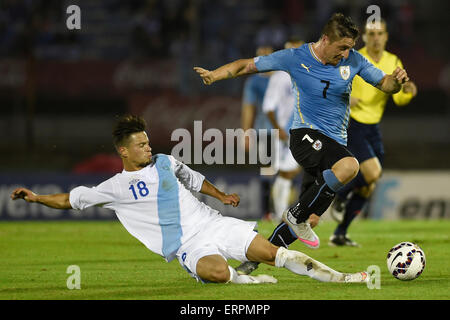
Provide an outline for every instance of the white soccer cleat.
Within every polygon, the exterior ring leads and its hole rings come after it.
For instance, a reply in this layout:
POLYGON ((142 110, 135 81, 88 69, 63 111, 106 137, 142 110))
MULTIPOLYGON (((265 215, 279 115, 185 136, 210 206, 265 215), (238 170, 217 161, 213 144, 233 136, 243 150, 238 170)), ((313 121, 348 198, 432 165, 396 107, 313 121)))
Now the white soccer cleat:
POLYGON ((346 274, 344 280, 345 283, 366 283, 368 282, 370 278, 367 272, 357 272, 359 273, 350 274, 346 274))
POLYGON ((307 246, 313 249, 319 248, 320 242, 319 238, 312 229, 309 223, 305 222, 297 224, 296 219, 291 213, 288 209, 283 212, 282 219, 294 232, 297 236, 299 240, 307 246))
POLYGON ((256 284, 267 283, 277 283, 277 279, 271 276, 263 274, 260 275, 254 276, 247 276, 250 278, 255 282, 251 282, 256 284))

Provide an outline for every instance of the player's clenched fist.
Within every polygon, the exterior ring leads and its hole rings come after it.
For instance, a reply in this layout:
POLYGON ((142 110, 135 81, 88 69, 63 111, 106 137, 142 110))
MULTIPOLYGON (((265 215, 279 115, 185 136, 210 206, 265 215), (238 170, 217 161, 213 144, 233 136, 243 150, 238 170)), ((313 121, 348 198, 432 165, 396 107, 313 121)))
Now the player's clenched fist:
POLYGON ((397 67, 392 74, 392 75, 397 82, 401 84, 405 83, 405 82, 409 81, 409 78, 405 70, 399 67, 397 67))
POLYGON ((231 205, 230 204, 234 207, 236 207, 238 206, 240 201, 240 197, 236 194, 226 194, 223 198, 222 200, 223 204, 227 205, 231 205))
POLYGON ((12 192, 11 197, 12 200, 23 199, 28 202, 35 202, 37 198, 37 195, 33 192, 32 191, 25 188, 17 188, 12 192))
POLYGON ((202 79, 204 84, 209 85, 213 83, 214 81, 213 76, 213 72, 202 68, 200 67, 194 67, 193 69, 199 74, 202 79))

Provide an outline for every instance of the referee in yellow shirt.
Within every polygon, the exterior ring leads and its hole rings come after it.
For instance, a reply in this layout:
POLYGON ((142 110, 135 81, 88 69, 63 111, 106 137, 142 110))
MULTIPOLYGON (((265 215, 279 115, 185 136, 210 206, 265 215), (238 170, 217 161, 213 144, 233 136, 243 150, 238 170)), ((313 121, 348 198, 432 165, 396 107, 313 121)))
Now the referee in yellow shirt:
MULTIPOLYGON (((373 191, 376 183, 381 175, 384 155, 384 151, 379 124, 382 118, 386 103, 390 96, 365 82, 357 75, 353 81, 350 105, 351 107, 347 147, 353 153, 360 163, 360 170, 356 178, 339 190, 331 208, 331 214, 339 223, 334 233, 330 238, 329 244, 337 246, 359 246, 353 241, 347 236, 347 230, 352 221, 364 207, 373 191)), ((382 70, 387 74, 391 74, 397 67, 403 68, 402 62, 397 56, 385 50, 388 37, 386 22, 382 20, 379 24, 369 24, 365 26, 362 38, 366 46, 358 51, 364 56, 376 67, 382 70)), ((403 84, 402 90, 392 96, 394 103, 398 106, 403 106, 409 103, 417 93, 417 87, 411 80, 403 84)))

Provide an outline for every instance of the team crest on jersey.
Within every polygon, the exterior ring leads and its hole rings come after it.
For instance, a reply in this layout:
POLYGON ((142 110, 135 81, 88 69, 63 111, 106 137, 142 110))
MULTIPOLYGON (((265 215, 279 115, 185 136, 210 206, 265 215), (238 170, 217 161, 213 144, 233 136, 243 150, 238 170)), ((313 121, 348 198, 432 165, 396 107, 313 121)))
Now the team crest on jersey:
POLYGON ((341 77, 345 80, 349 79, 350 75, 350 66, 340 66, 339 68, 341 77))
POLYGON ((318 151, 322 148, 322 142, 320 140, 316 140, 313 144, 312 146, 313 148, 314 149, 318 151))
POLYGON ((139 178, 135 178, 130 181, 129 182, 130 185, 135 184, 141 180, 139 178))

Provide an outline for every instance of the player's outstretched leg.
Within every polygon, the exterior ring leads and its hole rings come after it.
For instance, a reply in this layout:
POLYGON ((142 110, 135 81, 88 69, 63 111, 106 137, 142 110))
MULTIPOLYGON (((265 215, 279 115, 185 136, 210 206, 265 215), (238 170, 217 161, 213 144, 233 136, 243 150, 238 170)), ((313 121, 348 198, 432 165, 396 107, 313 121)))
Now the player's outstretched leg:
POLYGON ((344 282, 348 283, 353 282, 365 282, 369 280, 366 272, 351 273, 341 273, 306 255, 300 252, 292 250, 289 250, 283 247, 278 247, 272 244, 261 236, 257 235, 250 245, 247 251, 247 257, 249 260, 261 262, 278 267, 283 267, 299 275, 305 275, 317 280, 324 282, 344 282))
MULTIPOLYGON (((296 234, 289 227, 284 221, 275 228, 271 236, 268 238, 269 242, 273 244, 278 247, 283 247, 288 248, 297 238, 296 234)), ((235 270, 240 274, 248 275, 258 268, 259 264, 258 262, 251 261, 247 261, 242 263, 235 270)), ((313 228, 318 224, 320 217, 312 213, 308 221, 313 228)))
POLYGON ((341 273, 310 257, 298 251, 290 250, 280 247, 277 252, 275 263, 275 267, 283 267, 297 274, 309 276, 310 278, 324 282, 336 282, 349 283, 366 282, 368 277, 366 272, 350 273, 341 273))
POLYGON ((232 267, 228 265, 227 261, 220 255, 210 255, 202 257, 198 261, 196 267, 196 272, 198 276, 204 281, 214 282, 219 283, 225 283, 230 282, 240 284, 248 284, 271 283, 276 283, 277 281, 275 278, 267 275, 250 276, 248 275, 239 275, 232 267))

